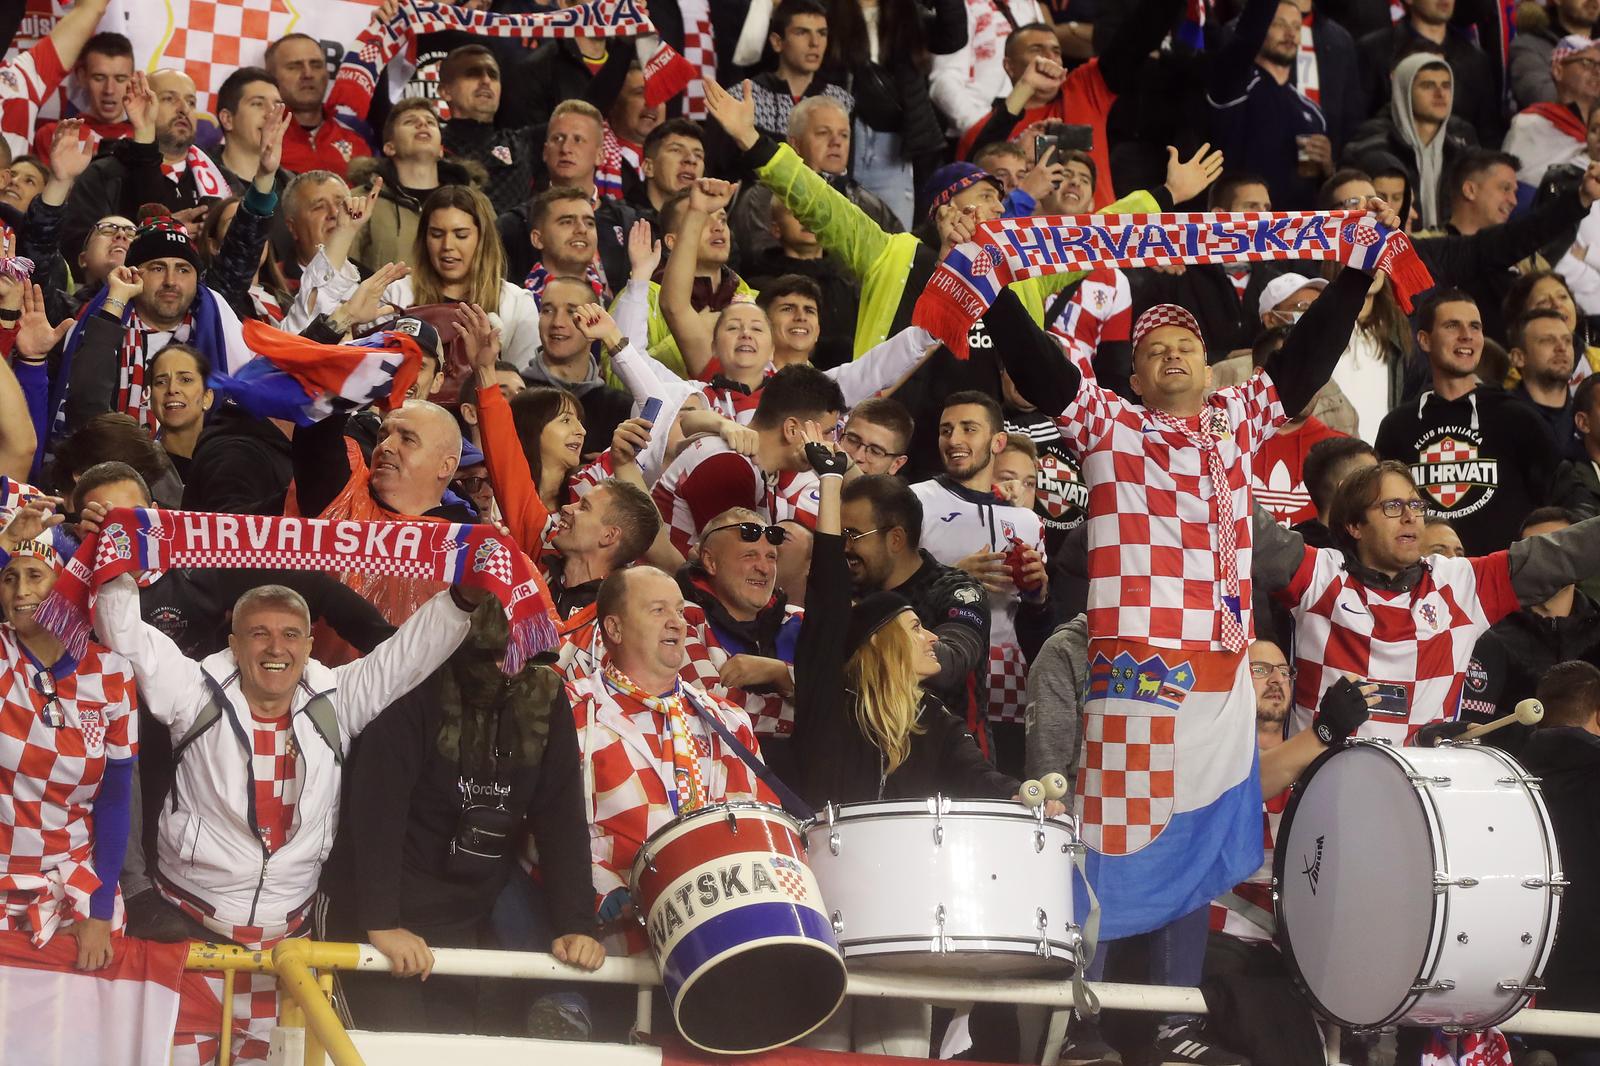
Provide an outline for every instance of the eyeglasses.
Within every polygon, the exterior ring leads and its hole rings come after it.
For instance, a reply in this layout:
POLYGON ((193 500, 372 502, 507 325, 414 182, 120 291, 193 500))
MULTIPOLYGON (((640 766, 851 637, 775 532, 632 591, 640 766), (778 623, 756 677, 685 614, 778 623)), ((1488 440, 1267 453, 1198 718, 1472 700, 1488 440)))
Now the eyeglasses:
POLYGON ((853 544, 856 541, 863 538, 883 531, 882 527, 878 527, 864 531, 857 531, 851 528, 847 527, 840 532, 846 541, 853 544))
POLYGON ((463 489, 467 494, 474 494, 482 490, 490 485, 490 478, 486 476, 463 476, 455 479, 455 483, 463 489))
POLYGON ((66 724, 66 717, 58 699, 55 678, 51 673, 40 669, 33 674, 32 685, 47 701, 42 716, 46 724, 55 729, 63 728, 66 724))
POLYGON ((124 236, 131 239, 136 236, 137 230, 136 226, 107 222, 102 222, 94 225, 94 233, 110 237, 119 236, 124 236))
POLYGON ((1276 673, 1281 673, 1286 680, 1293 680, 1296 672, 1292 666, 1286 663, 1271 663, 1259 661, 1252 661, 1249 665, 1252 677, 1256 679, 1265 679, 1276 673))
POLYGON ((1377 502, 1374 506, 1379 509, 1387 518, 1398 518, 1408 509, 1414 517, 1421 517, 1425 515, 1428 505, 1426 501, 1420 498, 1404 499, 1395 498, 1377 502))
POLYGON ((899 457, 904 452, 892 452, 877 445, 866 441, 853 431, 847 431, 842 434, 841 441, 849 448, 863 451, 869 456, 876 460, 881 460, 899 457))
POLYGON ((1600 62, 1594 59, 1583 57, 1585 58, 1570 58, 1565 61, 1568 65, 1574 65, 1579 67, 1588 73, 1593 73, 1597 70, 1600 70, 1600 62))
POLYGON ((1364 206, 1367 198, 1359 196, 1351 196, 1341 200, 1334 206, 1344 209, 1356 209, 1364 206))
POLYGON ((773 525, 764 525, 753 522, 739 522, 716 527, 706 531, 701 538, 702 543, 716 532, 727 529, 737 530, 740 542, 753 544, 765 537, 766 542, 775 546, 781 546, 788 537, 788 532, 781 527, 773 525))

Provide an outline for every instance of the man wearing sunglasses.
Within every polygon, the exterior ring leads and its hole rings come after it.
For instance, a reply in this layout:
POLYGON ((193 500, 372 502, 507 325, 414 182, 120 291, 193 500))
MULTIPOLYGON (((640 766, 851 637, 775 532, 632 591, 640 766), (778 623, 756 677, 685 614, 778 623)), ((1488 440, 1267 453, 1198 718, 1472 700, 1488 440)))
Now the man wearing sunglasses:
MULTIPOLYGON (((1564 588, 1600 572, 1600 518, 1518 541, 1509 550, 1469 559, 1422 555, 1423 533, 1428 505, 1404 463, 1388 461, 1352 473, 1335 492, 1329 516, 1335 548, 1302 548, 1298 567, 1277 596, 1292 607, 1296 627, 1294 697, 1290 734, 1308 727, 1324 691, 1348 673, 1376 686, 1377 701, 1358 735, 1421 744, 1461 731, 1468 723, 1457 722, 1465 672, 1478 639, 1496 622, 1525 606, 1545 603, 1564 588)), ((1277 527, 1267 532, 1275 540, 1300 540, 1298 535, 1277 527)), ((1284 558, 1264 539, 1259 559, 1284 558)), ((1277 587, 1283 574, 1259 573, 1264 586, 1277 587)))

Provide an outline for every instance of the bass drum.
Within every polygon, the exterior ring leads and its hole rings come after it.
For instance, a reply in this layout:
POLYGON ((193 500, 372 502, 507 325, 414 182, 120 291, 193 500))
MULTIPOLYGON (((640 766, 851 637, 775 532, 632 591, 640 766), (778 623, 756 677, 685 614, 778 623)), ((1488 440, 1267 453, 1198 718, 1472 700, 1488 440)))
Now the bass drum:
POLYGON ((1535 780, 1508 754, 1476 744, 1395 748, 1383 742, 1359 738, 1322 755, 1295 786, 1277 837, 1273 881, 1279 943, 1290 970, 1320 1014, 1350 1029, 1369 1029, 1398 1024, 1482 1029, 1502 1023, 1533 995, 1553 942, 1563 881, 1554 834, 1535 780))

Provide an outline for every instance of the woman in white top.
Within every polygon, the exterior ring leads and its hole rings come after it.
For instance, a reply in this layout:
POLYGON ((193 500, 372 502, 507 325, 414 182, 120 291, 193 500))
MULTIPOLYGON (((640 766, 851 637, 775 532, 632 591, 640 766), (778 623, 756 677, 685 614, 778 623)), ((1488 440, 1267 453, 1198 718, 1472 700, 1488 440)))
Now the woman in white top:
MULTIPOLYGON (((529 292, 505 280, 506 256, 496 228, 496 216, 488 198, 472 187, 449 185, 437 188, 423 201, 411 259, 411 275, 391 283, 384 291, 384 299, 398 308, 458 301, 481 306, 501 333, 502 357, 522 371, 532 365, 539 348, 538 304, 529 292)), ((300 292, 283 328, 297 332, 319 314, 332 312, 353 293, 360 277, 347 255, 356 235, 370 218, 377 185, 369 196, 350 196, 341 212, 339 225, 303 273, 300 292)))

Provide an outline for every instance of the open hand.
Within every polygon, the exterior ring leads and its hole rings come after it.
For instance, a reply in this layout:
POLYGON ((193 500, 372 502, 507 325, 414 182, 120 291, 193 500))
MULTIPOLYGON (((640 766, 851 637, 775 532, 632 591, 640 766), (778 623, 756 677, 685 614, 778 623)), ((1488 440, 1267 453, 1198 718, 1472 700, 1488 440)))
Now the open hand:
POLYGON ((1213 151, 1207 142, 1186 162, 1181 160, 1176 147, 1168 146, 1168 163, 1165 185, 1175 204, 1182 204, 1192 199, 1212 184, 1222 173, 1224 160, 1221 150, 1213 151))
POLYGON ((714 80, 702 81, 708 112, 741 149, 747 150, 755 144, 759 136, 755 121, 755 109, 751 81, 745 80, 742 84, 742 99, 735 97, 714 80))
POLYGON ((641 280, 649 280, 659 265, 662 253, 660 242, 653 237, 653 232, 650 223, 640 218, 631 228, 628 237, 628 252, 631 269, 630 274, 631 278, 641 280))
POLYGON ((383 294, 390 284, 407 276, 410 268, 404 262, 391 262, 382 266, 361 282, 353 293, 339 308, 339 318, 347 324, 352 325, 376 321, 394 313, 397 308, 383 300, 383 294))
POLYGON ((64 515, 56 512, 64 501, 58 497, 37 497, 13 512, 9 521, 0 532, 0 549, 13 554, 22 544, 35 539, 48 529, 64 522, 64 515))
POLYGON ((258 166, 257 179, 274 177, 281 165, 283 142, 292 114, 284 104, 280 103, 275 105, 261 126, 262 149, 258 166))
POLYGON ((74 325, 76 320, 69 318, 54 326, 50 324, 45 308, 45 299, 42 289, 37 284, 27 283, 22 286, 22 313, 15 342, 15 349, 21 356, 31 359, 43 358, 55 347, 74 325))
POLYGON ((94 155, 93 137, 82 119, 75 118, 62 120, 54 132, 51 145, 50 166, 52 177, 59 181, 68 182, 76 180, 88 166, 94 155))
POLYGON ((492 381, 501 348, 500 332, 493 324, 488 315, 480 305, 463 303, 455 309, 454 321, 471 363, 479 373, 481 382, 484 374, 492 381))
POLYGON ((155 130, 156 100, 149 84, 148 77, 144 72, 136 70, 132 75, 124 105, 130 124, 134 127, 136 140, 147 144, 154 139, 155 130))

